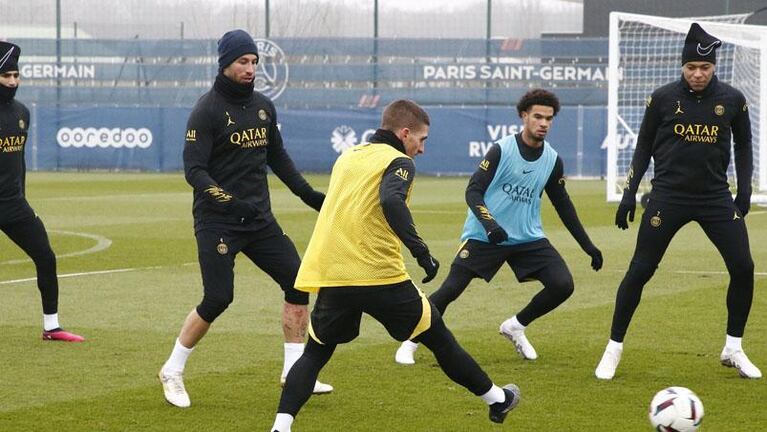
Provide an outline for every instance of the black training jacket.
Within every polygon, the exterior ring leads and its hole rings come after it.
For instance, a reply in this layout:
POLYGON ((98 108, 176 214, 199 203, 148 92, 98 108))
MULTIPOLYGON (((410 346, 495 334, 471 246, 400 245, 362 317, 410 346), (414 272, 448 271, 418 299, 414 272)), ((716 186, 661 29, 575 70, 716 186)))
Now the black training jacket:
POLYGON ((186 181, 194 188, 193 213, 196 231, 208 228, 219 228, 239 230, 258 230, 273 222, 267 178, 267 165, 285 183, 294 194, 301 196, 313 190, 297 170, 285 149, 277 123, 277 117, 274 105, 267 97, 257 92, 249 92, 243 97, 229 91, 233 83, 219 74, 213 88, 199 99, 188 120, 183 156, 186 181), (232 211, 237 200, 247 202, 255 211, 255 216, 246 219, 232 211))
POLYGON ((12 98, 10 101, 0 101, 0 224, 15 220, 29 212, 29 208, 25 198, 25 179, 26 169, 24 157, 29 125, 30 115, 25 105, 12 98))
POLYGON ((751 195, 752 157, 751 129, 747 101, 742 93, 714 76, 708 86, 700 92, 692 91, 684 78, 658 88, 647 100, 647 105, 627 179, 626 189, 631 193, 635 194, 652 156, 655 168, 650 197, 658 201, 679 204, 708 204, 721 203, 732 200, 727 179, 727 173, 731 152, 731 135, 734 139, 734 152, 739 194, 751 195))

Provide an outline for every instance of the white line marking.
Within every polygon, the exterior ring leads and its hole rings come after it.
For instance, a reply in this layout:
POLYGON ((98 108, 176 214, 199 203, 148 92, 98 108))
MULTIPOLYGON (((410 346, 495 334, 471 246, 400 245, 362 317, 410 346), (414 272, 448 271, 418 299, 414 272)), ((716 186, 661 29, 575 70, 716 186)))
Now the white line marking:
MULTIPOLYGON (((141 268, 123 268, 125 269, 104 270, 100 271, 86 272, 63 274, 59 274, 58 279, 74 277, 95 275, 117 273, 131 272, 132 271, 138 270, 141 268)), ((14 280, 0 281, 0 285, 35 281, 38 279, 35 277, 31 278, 17 279, 14 280)))
MULTIPOLYGON (((170 267, 172 266, 150 266, 146 267, 128 268, 87 272, 83 272, 64 274, 58 274, 58 279, 84 276, 88 276, 108 274, 121 273, 144 270, 155 270, 170 267)), ((36 281, 36 277, 30 278, 0 281, 0 285, 4 285, 27 282, 36 281)), ((192 265, 197 263, 184 263, 182 266, 192 265)))
MULTIPOLYGON (((108 248, 112 245, 112 241, 108 238, 100 235, 94 234, 57 230, 48 230, 48 232, 53 233, 82 237, 97 241, 95 246, 85 250, 72 252, 60 255, 56 255, 57 259, 78 256, 95 253, 99 252, 108 248)), ((0 262, 0 264, 14 264, 27 263, 33 261, 27 257, 26 259, 19 259, 0 262)))
MULTIPOLYGON (((678 270, 674 272, 680 274, 710 274, 727 275, 728 273, 729 272, 723 271, 702 271, 682 270, 678 270)), ((757 276, 767 276, 767 272, 755 272, 754 275, 757 276)))

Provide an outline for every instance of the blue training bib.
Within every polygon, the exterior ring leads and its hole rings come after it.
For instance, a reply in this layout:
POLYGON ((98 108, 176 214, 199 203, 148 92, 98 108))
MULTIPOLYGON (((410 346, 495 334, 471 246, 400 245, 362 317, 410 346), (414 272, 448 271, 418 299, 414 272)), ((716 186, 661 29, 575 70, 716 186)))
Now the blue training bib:
MULTIPOLYGON (((544 148, 540 157, 534 161, 526 161, 520 153, 515 135, 509 135, 498 141, 501 151, 501 157, 495 175, 484 195, 486 206, 498 223, 508 233, 508 240, 501 245, 516 245, 530 242, 545 238, 542 226, 540 213, 541 197, 556 162, 557 153, 548 142, 544 141, 544 148)), ((462 242, 469 239, 489 242, 484 227, 469 208, 461 237, 462 242)))

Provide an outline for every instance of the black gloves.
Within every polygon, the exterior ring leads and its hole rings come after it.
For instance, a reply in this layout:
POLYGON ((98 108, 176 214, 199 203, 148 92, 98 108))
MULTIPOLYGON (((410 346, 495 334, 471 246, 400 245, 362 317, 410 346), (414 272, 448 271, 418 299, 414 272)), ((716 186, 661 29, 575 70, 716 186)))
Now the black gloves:
POLYGON ((491 244, 500 244, 508 239, 508 235, 506 231, 499 225, 498 225, 487 233, 488 239, 491 244))
POLYGON ((300 198, 303 202, 315 210, 319 212, 321 208, 325 198, 325 194, 321 192, 312 189, 312 190, 301 195, 300 198))
POLYGON ((628 221, 633 222, 636 208, 636 201, 635 194, 631 194, 627 189, 623 195, 623 197, 618 207, 615 218, 615 225, 624 230, 628 228, 627 216, 628 217, 628 221))
POLYGON ((735 205, 740 212, 742 217, 746 216, 750 209, 750 196, 745 195, 737 194, 734 200, 735 205))
POLYGON ((422 283, 427 283, 434 279, 437 274, 439 267, 439 263, 437 259, 432 256, 428 253, 422 255, 417 258, 418 265, 424 269, 426 276, 422 281, 422 283))
POLYGON ((591 258, 591 266, 595 271, 599 271, 602 267, 603 263, 603 258, 602 254, 600 250, 594 246, 585 251, 591 258))
POLYGON ((245 223, 249 222, 252 218, 256 216, 257 212, 255 206, 245 201, 237 198, 233 198, 229 205, 229 211, 233 214, 241 218, 241 223, 245 223))

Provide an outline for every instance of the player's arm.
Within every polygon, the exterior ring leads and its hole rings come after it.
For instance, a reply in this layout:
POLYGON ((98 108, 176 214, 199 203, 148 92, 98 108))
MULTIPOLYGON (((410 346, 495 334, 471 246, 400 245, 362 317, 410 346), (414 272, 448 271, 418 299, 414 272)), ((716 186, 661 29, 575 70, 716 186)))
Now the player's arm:
POLYGON ((592 259, 592 268, 598 271, 602 266, 603 258, 600 250, 593 244, 580 221, 575 208, 566 190, 563 163, 561 158, 558 155, 554 168, 546 184, 545 189, 547 195, 551 201, 560 219, 579 245, 592 259))
POLYGON ((209 174, 208 165, 213 146, 213 135, 209 127, 202 110, 195 110, 190 116, 187 125, 187 130, 183 153, 185 180, 197 191, 202 192, 202 196, 222 212, 226 213, 230 212, 242 217, 251 217, 256 211, 246 202, 235 197, 229 192, 223 189, 209 174))
POLYGON ((505 231, 497 222, 485 204, 484 197, 487 190, 495 175, 501 156, 501 149, 498 144, 494 144, 487 153, 477 169, 470 179, 465 194, 465 199, 469 208, 483 226, 490 242, 490 243, 497 244, 507 240, 508 235, 505 231))
POLYGON ((313 189, 296 168, 292 160, 285 149, 279 128, 277 126, 276 111, 273 105, 270 105, 272 122, 270 126, 270 138, 269 146, 267 150, 267 163, 272 170, 289 189, 293 194, 297 196, 306 204, 319 212, 324 201, 325 194, 313 189))
POLYGON ((624 188, 623 196, 616 213, 615 224, 622 229, 628 229, 628 220, 633 222, 636 205, 636 194, 642 179, 648 167, 652 153, 653 146, 661 120, 660 105, 657 100, 659 92, 654 92, 652 96, 647 99, 645 112, 637 138, 637 143, 628 172, 624 188))
MULTIPOLYGON (((25 159, 26 145, 26 141, 23 147, 22 159, 21 184, 21 193, 24 198, 26 195, 25 191, 26 189, 26 164, 25 159)), ((23 109, 22 118, 25 122, 28 131, 29 130, 30 122, 30 114, 28 109, 24 105, 23 109)))
POLYGON ((752 192, 753 156, 751 126, 746 98, 741 94, 738 102, 739 110, 732 123, 732 131, 734 142, 734 156, 735 168, 737 176, 737 192, 735 200, 735 204, 743 216, 747 214, 750 208, 750 201, 752 192))
POLYGON ((637 143, 628 172, 624 189, 624 193, 627 192, 634 196, 636 195, 640 183, 649 165, 652 154, 653 145, 660 125, 661 115, 658 101, 655 100, 658 92, 648 99, 642 123, 637 136, 637 143))
POLYGON ((430 281, 436 274, 440 263, 431 255, 428 247, 418 234, 406 200, 410 192, 415 175, 415 166, 412 159, 402 157, 392 161, 385 171, 379 189, 379 199, 385 219, 395 234, 417 260, 419 265, 426 271, 426 278, 423 279, 423 283, 430 281))

